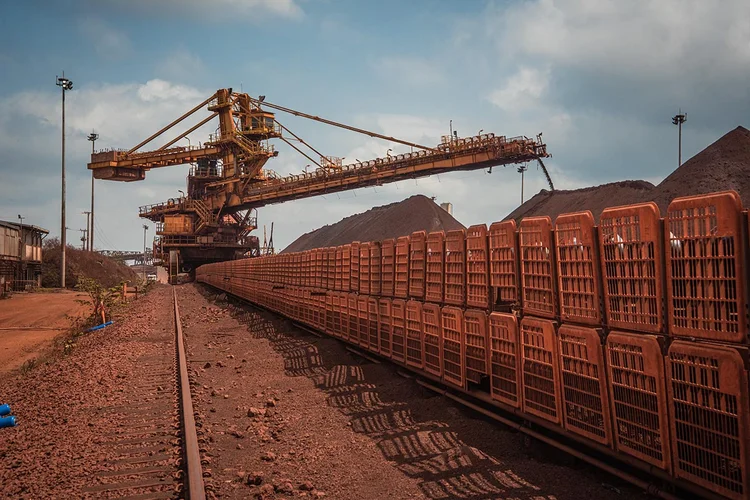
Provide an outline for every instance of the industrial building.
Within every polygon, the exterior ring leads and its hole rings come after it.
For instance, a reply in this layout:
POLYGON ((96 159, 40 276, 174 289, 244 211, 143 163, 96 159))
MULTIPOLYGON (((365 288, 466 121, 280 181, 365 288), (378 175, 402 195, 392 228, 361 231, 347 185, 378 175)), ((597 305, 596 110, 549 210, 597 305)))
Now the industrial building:
POLYGON ((35 288, 40 285, 42 269, 42 241, 50 231, 33 225, 22 224, 0 220, 0 295, 13 291, 22 291, 35 288))

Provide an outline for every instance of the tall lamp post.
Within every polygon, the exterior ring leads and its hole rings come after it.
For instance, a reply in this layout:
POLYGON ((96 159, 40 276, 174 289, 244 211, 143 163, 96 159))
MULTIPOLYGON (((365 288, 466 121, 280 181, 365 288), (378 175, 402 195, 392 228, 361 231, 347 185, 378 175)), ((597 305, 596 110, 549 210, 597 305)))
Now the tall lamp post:
POLYGON ((65 92, 73 89, 73 82, 64 77, 64 72, 62 77, 57 77, 56 84, 61 88, 62 100, 62 120, 61 167, 61 235, 61 288, 65 288, 66 278, 66 194, 65 171, 65 92))
MULTIPOLYGON (((91 180, 91 196, 90 219, 90 224, 88 238, 88 250, 93 252, 94 248, 94 179, 94 172, 92 169, 91 180)), ((88 135, 87 139, 92 142, 92 162, 93 160, 93 155, 95 151, 95 141, 99 138, 99 134, 98 134, 93 131, 88 135)))
POLYGON ((143 256, 142 267, 144 283, 146 280, 146 234, 148 229, 148 225, 144 224, 143 226, 144 232, 143 256))
POLYGON ((521 175, 521 204, 525 203, 524 202, 524 174, 528 167, 525 165, 520 165, 517 170, 521 175))
POLYGON ((672 123, 678 126, 678 169, 681 165, 681 132, 682 124, 686 122, 687 118, 687 114, 685 113, 683 114, 680 109, 678 113, 672 119, 672 123))

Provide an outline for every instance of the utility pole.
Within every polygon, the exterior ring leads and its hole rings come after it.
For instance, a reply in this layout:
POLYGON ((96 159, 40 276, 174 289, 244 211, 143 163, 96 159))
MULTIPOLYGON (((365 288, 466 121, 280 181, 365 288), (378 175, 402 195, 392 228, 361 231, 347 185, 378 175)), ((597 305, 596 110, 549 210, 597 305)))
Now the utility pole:
POLYGON ((88 228, 85 229, 79 229, 79 230, 82 234, 81 238, 82 246, 82 250, 86 251, 88 239, 88 228))
POLYGON ((142 268, 143 273, 143 277, 144 283, 146 280, 146 235, 148 228, 149 227, 145 224, 143 225, 144 233, 143 255, 142 268))
POLYGON ((517 170, 521 175, 521 204, 525 203, 524 202, 524 174, 528 167, 524 164, 524 165, 519 166, 517 170))
POLYGON ((687 113, 682 113, 680 109, 677 115, 672 118, 672 123, 678 126, 678 168, 682 165, 681 159, 681 132, 682 124, 686 122, 687 118, 687 113))
POLYGON ((66 277, 66 194, 65 171, 65 94, 67 90, 72 90, 73 86, 73 82, 65 77, 63 71, 63 77, 57 77, 56 85, 61 87, 62 101, 62 120, 61 167, 61 185, 62 189, 61 204, 61 288, 65 289, 66 277))
POLYGON ((90 221, 92 213, 89 211, 84 211, 81 213, 87 216, 87 225, 86 240, 83 249, 91 251, 92 250, 89 245, 90 237, 91 231, 90 233, 91 228, 90 221))
MULTIPOLYGON (((91 201, 90 214, 89 237, 89 251, 93 252, 94 248, 94 179, 94 172, 92 169, 91 178, 91 201)), ((87 138, 88 140, 92 142, 92 158, 95 151, 95 141, 99 138, 99 134, 92 131, 87 138)))

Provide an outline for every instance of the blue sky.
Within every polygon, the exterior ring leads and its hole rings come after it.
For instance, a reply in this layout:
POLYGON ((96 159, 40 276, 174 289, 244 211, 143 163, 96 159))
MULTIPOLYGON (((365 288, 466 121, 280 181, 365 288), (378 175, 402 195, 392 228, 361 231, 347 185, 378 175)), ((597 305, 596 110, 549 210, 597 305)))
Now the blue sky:
MULTIPOLYGON (((84 138, 93 128, 101 135, 96 147, 131 147, 220 88, 232 87, 286 106, 413 141, 435 145, 453 122, 460 135, 474 135, 480 130, 506 136, 543 134, 553 158, 547 161, 557 188, 573 188, 618 180, 642 178, 657 183, 676 167, 676 131, 670 120, 680 107, 688 112, 682 155, 687 158, 739 124, 748 126, 750 107, 750 3, 742 0, 600 0, 457 1, 255 0, 100 0, 15 2, 4 7, 0 30, 0 219, 15 219, 17 213, 59 235, 60 178, 60 96, 53 80, 63 71, 75 84, 67 99, 68 240, 76 243, 88 204, 90 175, 85 169, 90 143, 84 138)), ((268 207, 259 211, 260 224, 274 222, 276 245, 284 246, 302 233, 354 213, 420 193, 454 203, 456 217, 465 224, 499 221, 519 202, 519 175, 511 169, 451 174, 268 207)), ((137 207, 175 196, 184 185, 187 166, 150 172, 141 183, 97 182, 97 248, 139 248, 143 237, 137 207)), ((278 119, 325 154, 363 159, 382 156, 392 144, 279 114, 278 119)), ((284 174, 302 170, 308 161, 279 143, 280 155, 268 167, 284 174)), ((534 193, 546 186, 542 174, 530 165, 525 193, 534 193)), ((193 144, 206 138, 208 129, 190 135, 193 144)))

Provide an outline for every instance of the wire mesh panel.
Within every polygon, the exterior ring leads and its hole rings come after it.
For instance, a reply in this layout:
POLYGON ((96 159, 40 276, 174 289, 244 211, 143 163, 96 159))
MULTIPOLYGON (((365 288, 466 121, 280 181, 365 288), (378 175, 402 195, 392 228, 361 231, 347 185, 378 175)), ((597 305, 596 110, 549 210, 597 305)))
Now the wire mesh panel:
POLYGON ((400 298, 408 298, 409 278, 409 236, 398 237, 395 244, 394 285, 394 296, 400 298))
POLYGON ((494 312, 489 315, 488 323, 490 342, 490 385, 492 398, 515 408, 520 408, 519 348, 517 319, 513 314, 494 312))
POLYGON ((343 291, 342 285, 343 275, 342 277, 343 254, 343 246, 339 246, 335 248, 335 257, 334 280, 334 290, 339 291, 343 291))
POLYGON ((317 288, 325 288, 323 281, 323 249, 318 248, 314 250, 314 257, 315 261, 314 266, 314 286, 317 288))
POLYGON ((442 348, 443 370, 443 381, 465 389, 464 351, 463 332, 463 313, 461 309, 454 307, 447 306, 442 309, 441 319, 442 325, 442 348))
POLYGON ((369 349, 369 341, 370 337, 369 332, 369 320, 368 297, 363 295, 357 295, 358 328, 358 334, 357 343, 361 346, 369 349))
POLYGON ((745 276, 741 222, 741 202, 737 193, 733 191, 706 195, 678 198, 669 204, 665 230, 667 265, 668 314, 670 335, 694 337, 727 342, 747 342, 746 300, 743 280, 745 276))
POLYGON ((376 353, 380 351, 379 346, 379 308, 378 299, 371 297, 367 297, 368 321, 368 343, 367 348, 371 351, 376 353))
POLYGON ((671 473, 671 453, 664 367, 661 342, 662 338, 652 335, 612 332, 607 336, 606 347, 609 391, 613 423, 615 448, 619 451, 633 456, 671 473))
POLYGON ((556 324, 551 320, 526 317, 521 320, 521 359, 522 363, 523 411, 562 426, 561 408, 559 392, 560 385, 559 380, 558 352, 555 332, 556 324))
POLYGON ((557 306, 555 290, 554 265, 554 257, 552 245, 552 229, 551 218, 546 217, 538 217, 524 218, 521 222, 519 230, 521 263, 521 283, 523 310, 525 314, 554 318, 557 314, 557 306))
POLYGON ((338 331, 337 323, 340 321, 338 307, 338 296, 332 292, 326 292, 326 307, 325 330, 326 333, 331 336, 337 336, 337 329, 338 331))
POLYGON ((409 238, 409 297, 415 299, 424 299, 425 292, 426 264, 426 252, 427 236, 425 231, 415 231, 409 238))
POLYGON ((406 365, 422 369, 424 364, 423 316, 422 303, 414 300, 410 300, 406 302, 405 322, 406 320, 406 365))
POLYGON ((490 351, 487 323, 487 316, 484 311, 474 310, 467 310, 464 314, 464 343, 466 378, 468 382, 479 384, 485 379, 489 377, 490 351))
POLYGON ((600 254, 604 287, 604 301, 607 323, 610 327, 656 333, 664 333, 664 327, 662 317, 662 246, 659 231, 659 208, 654 202, 604 209, 599 224, 599 236, 600 254))
POLYGON ((326 268, 326 288, 334 291, 335 285, 335 278, 336 256, 336 247, 327 247, 326 268))
POLYGON ((360 292, 361 283, 360 282, 360 247, 361 243, 357 241, 351 243, 350 272, 350 285, 349 290, 356 293, 360 292))
POLYGON ((348 338, 349 341, 353 343, 358 343, 359 339, 359 320, 358 295, 355 294, 345 293, 347 299, 349 318, 348 325, 343 333, 344 333, 344 338, 348 338))
POLYGON ((610 408, 607 387, 606 373, 600 330, 587 327, 562 324, 558 330, 562 403, 565 429, 607 446, 612 446, 610 408))
POLYGON ((466 298, 466 232, 464 229, 447 231, 445 241, 445 254, 444 303, 453 305, 464 306, 466 298))
POLYGON ((748 443, 750 428, 750 418, 748 410, 748 376, 746 364, 747 351, 744 347, 716 346, 676 340, 670 347, 667 360, 668 392, 670 410, 672 417, 672 440, 674 475, 692 482, 721 495, 731 498, 748 498, 748 443))
POLYGON ((379 316, 379 331, 378 335, 379 339, 379 351, 382 355, 390 357, 391 353, 391 333, 392 329, 391 310, 391 299, 382 298, 378 300, 379 316))
POLYGON ((383 296, 392 297, 394 296, 395 263, 395 239, 385 239, 381 245, 382 264, 381 271, 381 293, 383 296))
POLYGON ((405 362, 405 338, 406 334, 405 327, 405 307, 406 303, 401 299, 394 299, 391 304, 391 357, 394 361, 405 362))
POLYGON ((444 296, 444 267, 445 235, 443 231, 429 233, 427 239, 426 266, 426 283, 425 301, 442 304, 444 296))
POLYGON ((381 248, 381 242, 374 241, 370 243, 370 293, 373 295, 381 295, 382 291, 381 282, 381 271, 382 267, 381 248))
POLYGON ((342 254, 342 258, 341 273, 342 277, 341 290, 348 293, 351 289, 352 257, 352 248, 351 244, 347 244, 343 245, 342 254))
POLYGON ((370 243, 361 243, 359 246, 359 294, 369 295, 371 294, 370 253, 370 243))
POLYGON ((517 236, 515 220, 496 222, 490 225, 488 237, 490 285, 494 304, 510 306, 519 302, 518 287, 518 270, 516 256, 517 236))
POLYGON ((597 260, 597 242, 594 230, 594 217, 590 211, 559 215, 555 222, 555 241, 560 312, 561 320, 599 326, 602 322, 599 283, 599 274, 600 266, 597 260))
POLYGON ((439 305, 428 303, 422 305, 423 324, 424 340, 424 370, 429 373, 438 377, 442 377, 442 356, 441 343, 442 339, 441 312, 439 305))
POLYGON ((482 309, 488 309, 490 305, 489 280, 489 262, 488 239, 488 231, 486 225, 482 224, 469 227, 466 232, 466 306, 482 309))

